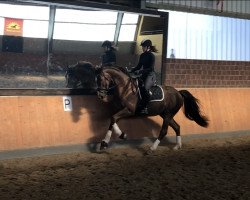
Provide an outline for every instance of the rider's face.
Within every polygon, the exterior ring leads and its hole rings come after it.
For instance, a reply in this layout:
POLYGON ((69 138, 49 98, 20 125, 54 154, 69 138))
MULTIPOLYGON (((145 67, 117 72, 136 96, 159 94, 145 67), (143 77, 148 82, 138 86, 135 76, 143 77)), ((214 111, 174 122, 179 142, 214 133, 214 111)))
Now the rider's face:
POLYGON ((147 51, 148 47, 144 46, 142 46, 142 50, 143 52, 147 51))
POLYGON ((104 46, 103 49, 104 52, 106 52, 110 49, 106 46, 104 46))

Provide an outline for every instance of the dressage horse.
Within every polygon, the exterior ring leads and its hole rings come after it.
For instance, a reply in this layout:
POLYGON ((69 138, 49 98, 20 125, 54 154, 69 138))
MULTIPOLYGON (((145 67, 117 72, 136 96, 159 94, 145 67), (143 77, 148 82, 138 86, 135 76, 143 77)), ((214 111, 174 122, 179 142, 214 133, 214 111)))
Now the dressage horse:
MULTIPOLYGON (((161 116, 163 120, 163 123, 158 137, 148 151, 152 152, 156 150, 161 140, 166 136, 167 132, 168 126, 172 127, 176 134, 176 144, 174 150, 181 149, 182 145, 179 124, 173 118, 184 104, 184 113, 187 118, 194 121, 199 125, 203 127, 208 127, 208 118, 200 113, 199 100, 192 95, 188 90, 182 90, 178 91, 174 88, 169 86, 154 86, 152 90, 153 93, 162 93, 156 99, 152 99, 148 104, 148 116, 161 116)), ((109 93, 113 92, 113 95, 118 97, 122 106, 122 109, 113 115, 107 132, 105 137, 100 144, 100 150, 106 149, 110 140, 113 131, 121 139, 126 139, 127 135, 121 131, 117 123, 122 118, 138 115, 141 114, 136 112, 138 103, 140 100, 140 91, 137 82, 127 73, 123 70, 113 67, 108 67, 104 68, 100 68, 96 71, 97 89, 97 94, 100 99, 104 101, 108 101, 109 93)))

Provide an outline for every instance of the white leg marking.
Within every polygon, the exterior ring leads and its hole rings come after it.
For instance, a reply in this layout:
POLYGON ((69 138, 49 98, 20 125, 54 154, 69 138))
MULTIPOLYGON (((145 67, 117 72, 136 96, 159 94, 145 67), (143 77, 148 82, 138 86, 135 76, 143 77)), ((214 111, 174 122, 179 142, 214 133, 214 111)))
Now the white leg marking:
POLYGON ((112 131, 110 130, 108 130, 106 135, 103 141, 106 141, 104 142, 109 143, 110 142, 111 134, 112 136, 112 131))
POLYGON ((177 150, 182 148, 182 145, 181 136, 176 136, 176 147, 175 145, 174 150, 177 150))
POLYGON ((156 150, 160 142, 161 141, 157 139, 154 143, 150 148, 152 151, 156 150))
POLYGON ((113 126, 114 131, 119 137, 122 133, 122 132, 118 126, 117 123, 114 123, 113 126))

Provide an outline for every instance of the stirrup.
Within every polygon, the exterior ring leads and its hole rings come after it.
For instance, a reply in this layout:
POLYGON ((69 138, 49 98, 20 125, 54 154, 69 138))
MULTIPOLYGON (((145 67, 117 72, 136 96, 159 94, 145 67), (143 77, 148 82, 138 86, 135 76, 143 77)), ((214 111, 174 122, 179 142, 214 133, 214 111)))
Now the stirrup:
POLYGON ((143 108, 141 111, 140 109, 140 114, 148 114, 148 108, 147 107, 143 108))

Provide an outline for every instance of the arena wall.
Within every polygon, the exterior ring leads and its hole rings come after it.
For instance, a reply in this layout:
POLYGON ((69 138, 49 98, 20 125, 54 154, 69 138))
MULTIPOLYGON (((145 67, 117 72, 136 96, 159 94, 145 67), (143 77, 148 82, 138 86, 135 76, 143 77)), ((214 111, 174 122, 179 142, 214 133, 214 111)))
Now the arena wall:
POLYGON ((235 61, 201 60, 179 59, 167 59, 165 64, 163 68, 164 80, 164 85, 171 85, 175 87, 197 87, 201 88, 220 87, 225 87, 229 88, 231 87, 235 88, 250 87, 250 61, 235 61))
MULTIPOLYGON (((72 112, 64 111, 64 105, 63 96, 59 95, 55 96, 0 96, 0 119, 2 123, 0 130, 0 151, 56 146, 88 143, 100 141, 105 135, 109 125, 109 118, 114 109, 112 109, 110 104, 103 103, 94 95, 77 95, 71 96, 73 108, 72 112)), ((203 110, 210 120, 210 126, 207 128, 200 127, 186 118, 181 110, 175 118, 181 127, 181 134, 186 135, 216 133, 250 130, 250 126, 249 122, 250 116, 250 90, 247 88, 187 88, 191 93, 199 99, 203 110)), ((119 122, 121 129, 128 134, 129 139, 140 139, 144 137, 157 137, 161 126, 162 121, 160 117, 150 117, 148 118, 134 118, 122 120, 119 122)), ((174 131, 170 128, 169 135, 174 135, 174 131)))

